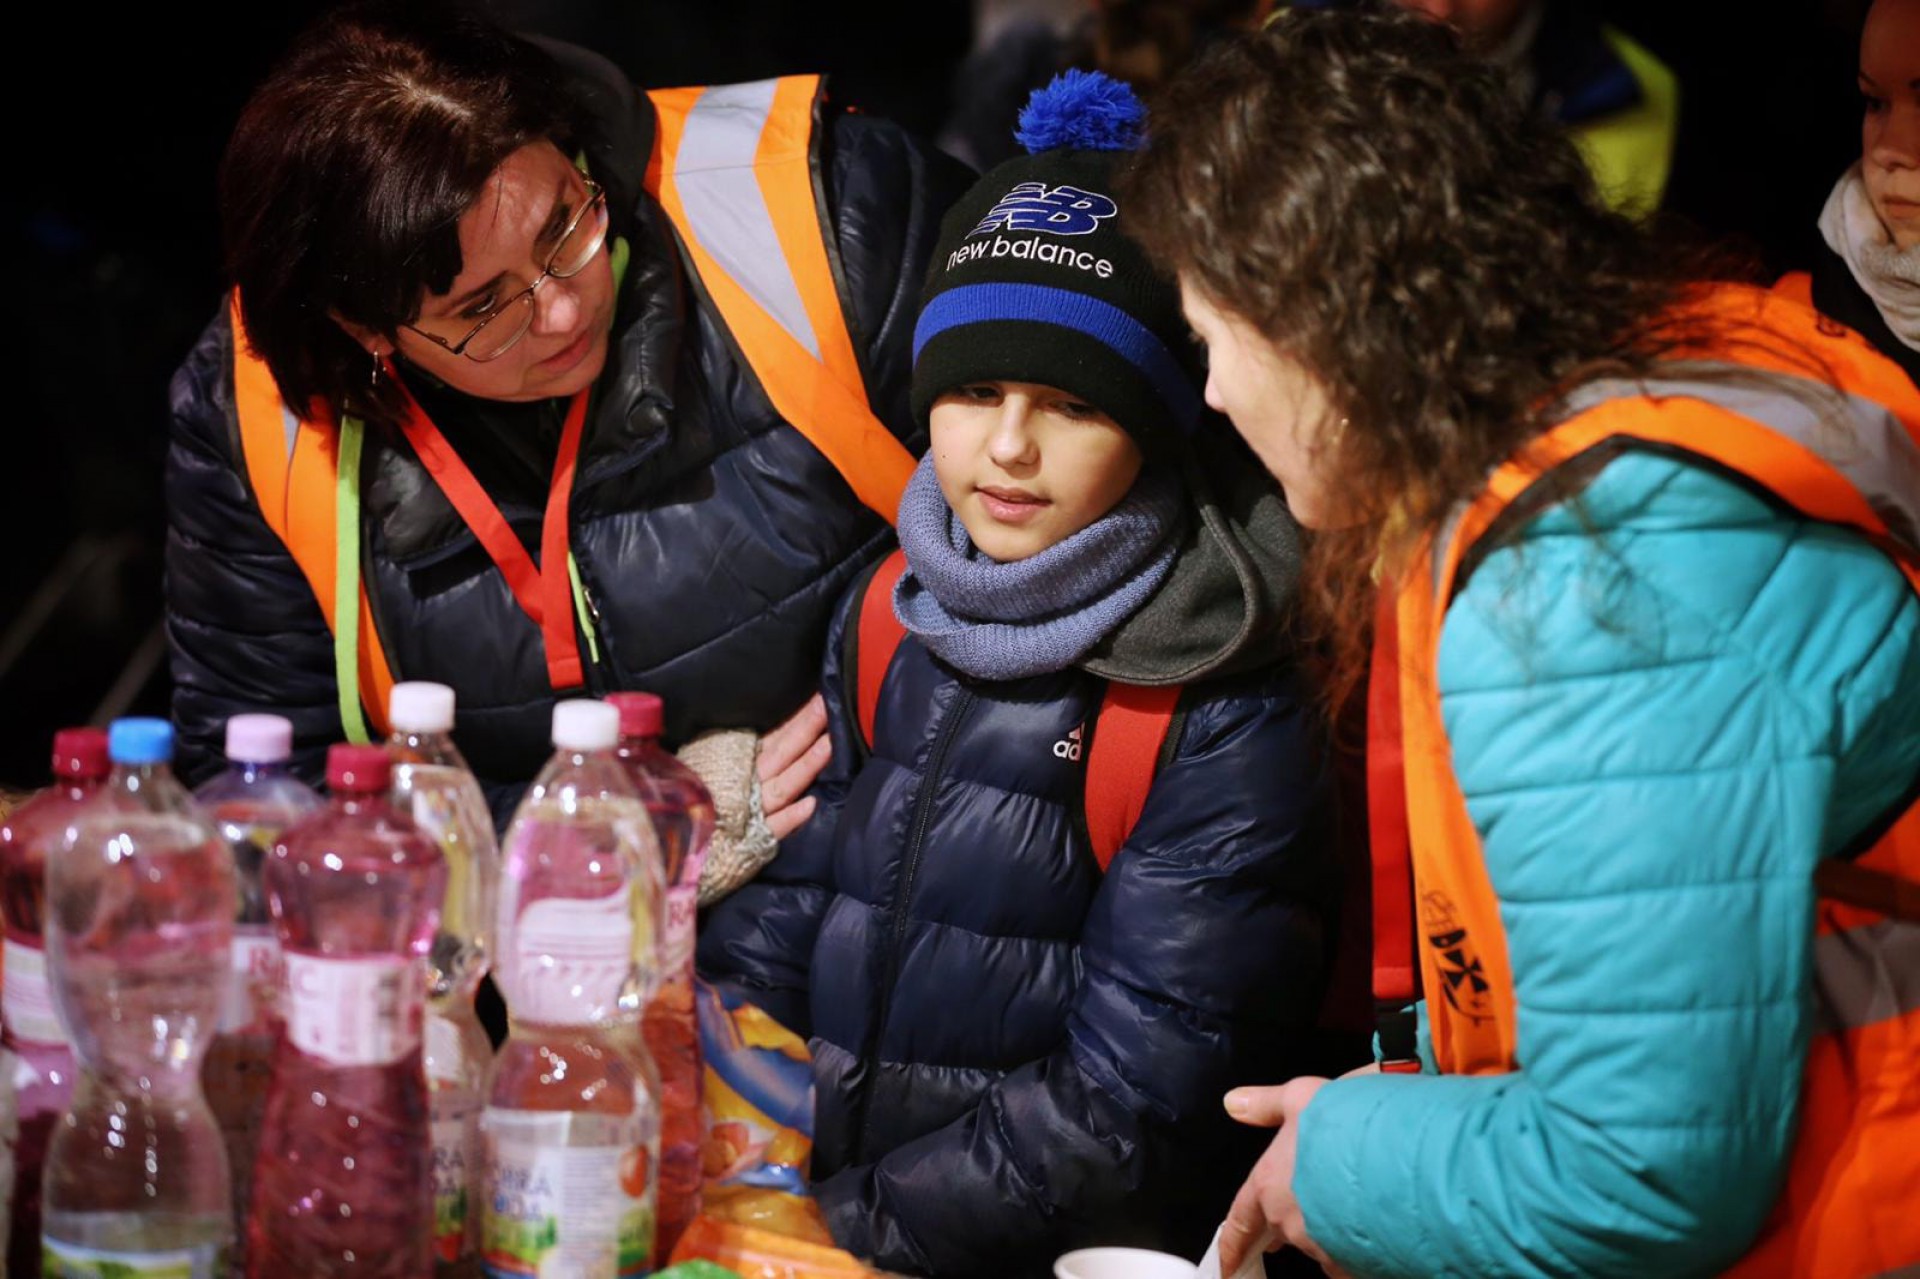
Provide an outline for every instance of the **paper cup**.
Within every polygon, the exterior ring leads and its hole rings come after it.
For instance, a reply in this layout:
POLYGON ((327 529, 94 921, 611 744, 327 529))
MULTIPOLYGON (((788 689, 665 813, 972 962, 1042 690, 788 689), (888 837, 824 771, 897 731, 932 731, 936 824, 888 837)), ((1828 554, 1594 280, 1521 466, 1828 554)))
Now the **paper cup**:
POLYGON ((1119 1247, 1099 1247, 1079 1250, 1061 1256, 1054 1264, 1055 1279, 1195 1279, 1198 1267, 1180 1257, 1151 1250, 1119 1247))

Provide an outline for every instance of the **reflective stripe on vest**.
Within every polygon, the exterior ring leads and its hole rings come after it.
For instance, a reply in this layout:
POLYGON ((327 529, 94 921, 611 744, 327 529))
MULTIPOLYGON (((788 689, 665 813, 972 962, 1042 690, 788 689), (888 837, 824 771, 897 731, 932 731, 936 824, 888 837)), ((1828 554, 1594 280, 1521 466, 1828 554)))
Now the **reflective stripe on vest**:
POLYGON ((343 731, 350 740, 365 744, 373 737, 362 719, 362 688, 372 697, 364 709, 381 738, 386 734, 385 708, 393 680, 359 570, 358 482, 360 433, 340 431, 330 418, 301 419, 284 404, 268 367, 249 348, 237 291, 229 299, 234 356, 234 390, 242 453, 248 479, 265 521, 290 552, 314 594, 336 645, 336 670, 350 675, 337 681, 343 731), (336 620, 344 615, 349 623, 343 629, 336 620))
POLYGON ((863 503, 892 524, 915 459, 873 413, 848 325, 833 257, 835 244, 819 192, 814 134, 820 85, 818 76, 796 76, 745 84, 652 92, 660 127, 646 179, 678 233, 699 281, 776 411, 828 458, 863 503))
MULTIPOLYGON (((819 77, 790 77, 756 84, 659 91, 650 95, 661 123, 646 185, 669 213, 694 263, 697 283, 713 301, 742 356, 782 417, 827 456, 862 501, 892 523, 914 460, 871 413, 832 261, 833 241, 814 174, 813 144, 819 77)), ((231 299, 236 405, 247 476, 269 525, 285 544, 314 592, 334 639, 343 731, 355 742, 386 735, 386 701, 395 678, 380 642, 359 570, 357 427, 338 427, 329 414, 303 420, 284 405, 269 371, 247 345, 237 294, 231 299), (358 622, 343 629, 334 622, 343 613, 358 622)))
MULTIPOLYGON (((1516 1069, 1514 984, 1498 909, 1474 826, 1452 770, 1438 691, 1438 654, 1444 615, 1476 543, 1542 476, 1596 448, 1641 447, 1688 455, 1752 484, 1808 518, 1851 528, 1888 554, 1920 594, 1920 394, 1898 369, 1849 333, 1834 333, 1803 306, 1743 289, 1724 289, 1707 298, 1703 311, 1733 318, 1746 310, 1771 340, 1730 342, 1718 359, 1672 364, 1657 381, 1594 383, 1569 399, 1567 417, 1499 468, 1399 587, 1396 609, 1406 817, 1411 837, 1423 972, 1435 1060, 1446 1074, 1494 1074, 1516 1069), (1836 394, 1812 377, 1822 367, 1844 389, 1836 394)), ((1812 959, 1816 1030, 1804 1071, 1801 1121, 1784 1191, 1761 1235, 1732 1274, 1854 1276, 1888 1273, 1920 1260, 1920 964, 1920 923, 1824 896, 1818 905, 1812 959)), ((1850 864, 1855 874, 1920 883, 1920 803, 1915 803, 1850 864)))

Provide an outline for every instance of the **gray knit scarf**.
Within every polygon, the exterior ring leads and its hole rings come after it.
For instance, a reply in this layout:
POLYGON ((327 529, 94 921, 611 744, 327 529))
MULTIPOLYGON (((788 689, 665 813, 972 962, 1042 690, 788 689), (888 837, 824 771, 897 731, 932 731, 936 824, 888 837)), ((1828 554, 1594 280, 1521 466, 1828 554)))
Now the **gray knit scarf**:
POLYGON ((898 620, 932 652, 967 675, 990 680, 1014 679, 1068 668, 1151 597, 1173 566, 1188 505, 1178 478, 1164 469, 1144 469, 1130 492, 1105 516, 1061 542, 1027 558, 1000 564, 976 549, 941 492, 930 452, 918 466, 902 498, 898 534, 908 564, 895 589, 894 606, 898 620))

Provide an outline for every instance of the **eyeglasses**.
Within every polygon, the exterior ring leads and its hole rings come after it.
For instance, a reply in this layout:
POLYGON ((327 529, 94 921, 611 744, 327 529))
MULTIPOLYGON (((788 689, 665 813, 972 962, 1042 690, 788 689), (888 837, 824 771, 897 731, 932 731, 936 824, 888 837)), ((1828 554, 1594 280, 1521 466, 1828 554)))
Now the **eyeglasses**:
POLYGON ((583 178, 589 198, 568 224, 540 276, 524 289, 501 302, 459 341, 453 342, 410 323, 402 326, 456 354, 484 364, 501 356, 524 336, 533 321, 536 292, 548 278, 567 279, 582 273, 604 246, 609 227, 606 191, 591 178, 583 178))

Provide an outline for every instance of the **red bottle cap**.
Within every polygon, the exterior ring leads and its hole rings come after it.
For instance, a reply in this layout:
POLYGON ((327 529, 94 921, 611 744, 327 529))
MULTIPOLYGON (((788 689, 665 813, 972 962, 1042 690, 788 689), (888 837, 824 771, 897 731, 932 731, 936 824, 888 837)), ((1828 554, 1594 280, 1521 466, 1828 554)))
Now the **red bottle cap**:
POLYGON ((617 708, 620 718, 620 732, 623 737, 658 737, 663 731, 664 712, 662 699, 654 694, 643 692, 622 692, 609 695, 604 700, 617 708))
POLYGON ((329 748, 327 759, 327 779, 329 787, 335 793, 369 794, 384 792, 390 788, 392 764, 386 749, 380 746, 337 743, 329 748))
POLYGON ((107 733, 99 728, 79 727, 59 730, 55 735, 53 743, 52 770, 55 777, 61 779, 98 780, 106 777, 111 770, 107 733))

